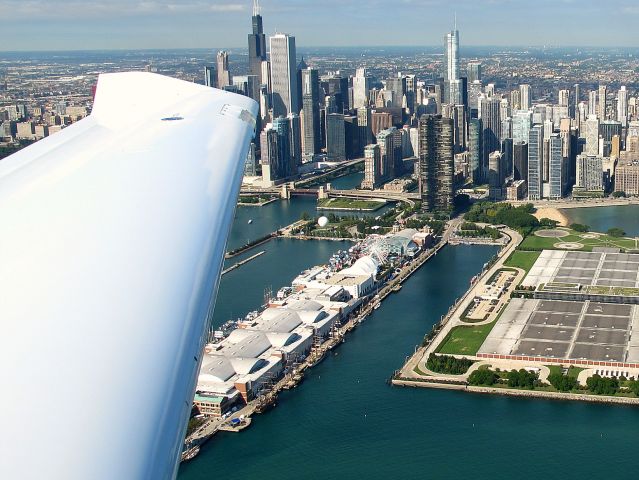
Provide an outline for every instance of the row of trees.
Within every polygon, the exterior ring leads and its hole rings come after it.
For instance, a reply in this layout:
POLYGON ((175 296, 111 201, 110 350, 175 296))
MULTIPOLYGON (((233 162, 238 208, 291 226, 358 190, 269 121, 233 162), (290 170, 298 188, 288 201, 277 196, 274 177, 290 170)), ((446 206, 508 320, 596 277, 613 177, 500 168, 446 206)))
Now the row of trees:
MULTIPOLYGON (((569 392, 575 390, 586 390, 593 394, 600 395, 614 395, 618 393, 622 387, 622 383, 631 392, 639 398, 639 380, 630 380, 602 377, 596 374, 587 379, 585 388, 579 386, 576 378, 571 376, 564 375, 559 373, 549 375, 548 381, 555 389, 561 392, 569 392)), ((542 385, 539 381, 539 377, 537 373, 522 369, 518 370, 512 370, 506 374, 505 383, 511 388, 533 389, 542 385)), ((500 382, 504 382, 500 377, 498 373, 487 368, 482 368, 475 371, 469 376, 468 383, 474 386, 490 386, 500 382)))
POLYGON ((501 238, 501 233, 497 229, 489 227, 481 228, 474 224, 464 223, 458 233, 459 237, 470 238, 490 238, 494 240, 501 238), (466 229, 465 226, 470 225, 476 227, 471 229, 466 229))
POLYGON ((523 234, 528 234, 540 225, 539 220, 532 215, 535 211, 533 204, 527 204, 515 207, 509 204, 496 204, 492 202, 480 202, 473 205, 463 218, 469 222, 474 222, 487 223, 495 225, 503 224, 518 231, 523 234))
POLYGON ((475 386, 492 386, 499 380, 499 376, 493 371, 489 369, 485 368, 481 368, 471 373, 468 379, 468 384, 475 386))
POLYGON ((509 387, 514 388, 534 389, 539 383, 539 377, 538 373, 528 371, 524 369, 517 370, 511 370, 507 375, 507 383, 509 387))
MULTIPOLYGON (((607 230, 607 235, 617 238, 623 237, 627 234, 622 228, 614 227, 607 230)), ((571 229, 577 232, 584 233, 589 232, 591 227, 589 225, 574 223, 570 225, 571 229)))
POLYGON ((548 380, 553 387, 559 391, 563 392, 567 392, 572 390, 578 387, 577 379, 560 373, 549 375, 548 380))
POLYGON ((612 378, 602 377, 596 374, 587 379, 586 382, 588 390, 595 394, 600 395, 615 395, 619 390, 619 382, 616 378, 612 378))
POLYGON ((464 374, 474 362, 466 358, 459 359, 453 356, 430 354, 426 365, 428 369, 434 372, 446 374, 459 375, 464 374))

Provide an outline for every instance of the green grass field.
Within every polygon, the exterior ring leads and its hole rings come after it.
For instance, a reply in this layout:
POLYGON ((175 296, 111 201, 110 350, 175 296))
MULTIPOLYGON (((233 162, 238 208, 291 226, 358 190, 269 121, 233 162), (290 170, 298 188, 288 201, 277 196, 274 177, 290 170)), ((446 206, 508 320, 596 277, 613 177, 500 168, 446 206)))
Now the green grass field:
POLYGON ((592 247, 608 247, 619 248, 623 250, 632 250, 636 248, 634 239, 628 238, 617 238, 602 234, 597 238, 583 238, 581 233, 571 230, 567 230, 570 234, 561 238, 548 238, 536 236, 534 233, 525 238, 518 249, 525 251, 537 251, 545 249, 556 249, 554 245, 557 243, 579 243, 585 246, 580 251, 592 251, 592 247))
MULTIPOLYGON (((585 369, 577 367, 571 366, 568 368, 567 377, 577 378, 580 372, 585 369)), ((563 367, 559 365, 547 365, 550 371, 550 375, 557 374, 562 374, 563 367)))
POLYGON ((503 265, 507 267, 519 268, 524 270, 528 273, 542 252, 537 251, 524 251, 516 250, 507 260, 503 265))
POLYGON ((343 198, 330 198, 326 199, 322 199, 318 201, 318 209, 340 209, 359 210, 374 211, 383 207, 386 203, 381 201, 369 200, 362 200, 343 198))
POLYGON ((452 329, 451 331, 439 347, 437 353, 453 355, 475 355, 497 322, 493 322, 489 324, 478 326, 458 326, 452 329))

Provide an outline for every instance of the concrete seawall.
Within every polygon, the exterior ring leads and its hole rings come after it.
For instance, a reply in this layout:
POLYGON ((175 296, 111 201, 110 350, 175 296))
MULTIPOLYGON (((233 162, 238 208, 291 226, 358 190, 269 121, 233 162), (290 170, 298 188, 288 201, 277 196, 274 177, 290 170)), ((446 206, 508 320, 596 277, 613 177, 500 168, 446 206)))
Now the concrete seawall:
POLYGON ((461 384, 431 382, 426 380, 422 381, 415 381, 400 379, 394 379, 391 383, 395 386, 418 388, 430 388, 465 391, 471 393, 512 396, 516 397, 539 398, 554 400, 571 401, 583 401, 597 403, 637 406, 639 405, 639 398, 623 397, 570 393, 551 392, 536 390, 519 390, 506 388, 484 387, 461 384))

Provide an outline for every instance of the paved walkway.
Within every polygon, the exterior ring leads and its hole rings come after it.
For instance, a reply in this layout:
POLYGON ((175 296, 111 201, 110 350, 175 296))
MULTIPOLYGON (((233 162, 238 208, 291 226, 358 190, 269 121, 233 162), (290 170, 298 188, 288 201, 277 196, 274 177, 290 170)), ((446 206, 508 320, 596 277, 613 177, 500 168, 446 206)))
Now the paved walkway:
MULTIPOLYGON (((509 229, 504 229, 511 239, 508 245, 499 253, 500 257, 495 264, 482 274, 481 278, 469 290, 453 307, 452 311, 444 318, 445 324, 433 341, 425 347, 420 347, 404 366, 401 371, 401 376, 405 378, 417 378, 421 376, 414 371, 419 365, 419 370, 428 374, 425 363, 431 353, 434 353, 441 342, 455 326, 466 325, 481 326, 493 321, 510 297, 510 293, 519 283, 525 274, 523 270, 518 269, 518 274, 510 289, 502 295, 498 307, 486 321, 470 324, 462 321, 461 316, 473 300, 483 289, 494 273, 503 268, 505 262, 515 250, 518 245, 523 241, 523 237, 517 232, 509 229)), ((459 376, 453 377, 458 380, 463 378, 459 376)))

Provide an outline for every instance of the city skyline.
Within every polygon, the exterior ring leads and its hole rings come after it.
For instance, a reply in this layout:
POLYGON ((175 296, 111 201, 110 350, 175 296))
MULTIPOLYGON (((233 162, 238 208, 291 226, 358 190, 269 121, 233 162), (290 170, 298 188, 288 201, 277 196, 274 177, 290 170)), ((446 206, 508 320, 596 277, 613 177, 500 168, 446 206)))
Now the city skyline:
MULTIPOLYGON (((571 0, 556 2, 542 0, 533 8, 505 0, 492 0, 477 2, 459 1, 452 5, 440 0, 421 2, 406 0, 395 10, 391 25, 388 15, 380 13, 381 1, 340 3, 332 0, 321 5, 305 0, 261 1, 262 15, 267 19, 264 32, 269 37, 277 32, 294 34, 302 46, 435 46, 441 43, 441 32, 453 28, 455 13, 458 19, 458 28, 464 31, 464 46, 540 46, 627 47, 636 45, 635 25, 639 17, 639 7, 629 0, 620 0, 613 6, 591 1, 575 3, 571 0), (597 36, 584 27, 594 16, 599 20, 597 36), (488 29, 483 27, 492 22, 500 28, 488 29)), ((0 43, 2 51, 116 49, 189 48, 246 48, 246 31, 252 8, 252 1, 208 1, 141 2, 105 1, 79 2, 75 0, 58 2, 54 5, 40 0, 21 2, 14 0, 0 0, 0 11, 10 13, 0 18, 0 43), (30 31, 37 31, 39 35, 24 35, 30 31)))

